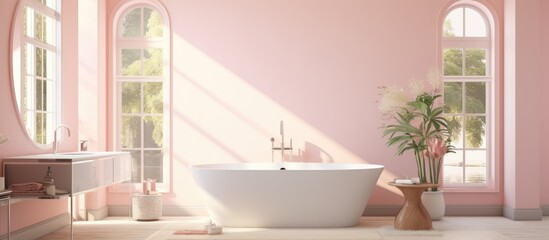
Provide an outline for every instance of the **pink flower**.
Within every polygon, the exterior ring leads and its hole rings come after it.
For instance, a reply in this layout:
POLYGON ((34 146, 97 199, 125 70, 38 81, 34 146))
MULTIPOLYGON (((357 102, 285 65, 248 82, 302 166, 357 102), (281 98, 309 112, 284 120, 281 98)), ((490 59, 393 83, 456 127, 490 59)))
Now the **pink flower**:
POLYGON ((427 145, 427 150, 429 157, 436 159, 439 159, 443 157, 446 153, 448 148, 447 147, 446 142, 442 139, 435 137, 430 139, 429 138, 427 145))

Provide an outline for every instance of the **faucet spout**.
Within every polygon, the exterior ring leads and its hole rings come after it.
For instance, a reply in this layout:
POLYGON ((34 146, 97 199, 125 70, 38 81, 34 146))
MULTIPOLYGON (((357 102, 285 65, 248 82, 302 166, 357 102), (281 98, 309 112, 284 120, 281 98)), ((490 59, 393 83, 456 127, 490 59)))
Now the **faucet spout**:
POLYGON ((281 160, 283 163, 284 159, 284 149, 285 151, 284 146, 284 124, 282 120, 280 122, 280 126, 281 142, 281 148, 280 146, 281 152, 281 160))
POLYGON ((71 132, 69 127, 68 126, 64 124, 59 124, 54 131, 53 149, 53 153, 56 154, 58 150, 58 138, 57 140, 58 132, 57 134, 58 130, 59 130, 63 128, 67 129, 68 137, 72 136, 71 135, 71 132))
POLYGON ((290 152, 290 161, 292 161, 292 152, 293 148, 292 143, 292 139, 290 139, 290 146, 285 146, 284 137, 284 125, 283 121, 280 121, 280 130, 281 140, 280 147, 274 147, 274 143, 275 139, 273 138, 270 139, 271 143, 272 156, 272 160, 274 163, 274 151, 276 150, 280 150, 281 154, 281 162, 284 162, 284 154, 286 150, 289 150, 290 152))

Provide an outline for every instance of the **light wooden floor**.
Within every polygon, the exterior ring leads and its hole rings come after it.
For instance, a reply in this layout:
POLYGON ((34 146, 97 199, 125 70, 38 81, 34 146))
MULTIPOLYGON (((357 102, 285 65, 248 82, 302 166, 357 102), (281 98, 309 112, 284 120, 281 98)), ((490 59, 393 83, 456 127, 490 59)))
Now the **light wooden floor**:
MULTIPOLYGON (((445 217, 440 221, 432 222, 437 234, 431 236, 395 235, 384 235, 380 229, 391 229, 394 217, 364 217, 357 226, 352 228, 314 229, 248 229, 224 228, 224 235, 210 236, 188 236, 172 235, 176 230, 185 229, 200 229, 207 218, 195 217, 163 217, 160 221, 138 222, 127 218, 117 217, 110 217, 101 221, 89 222, 76 222, 74 226, 74 239, 93 239, 118 240, 122 239, 133 240, 143 239, 150 240, 181 239, 275 239, 279 240, 286 239, 373 239, 388 239, 392 240, 403 239, 426 239, 433 240, 438 239, 443 240, 452 239, 470 239, 495 240, 506 239, 517 240, 521 239, 536 240, 549 240, 549 217, 544 217, 543 221, 514 221, 501 217, 445 217)), ((66 227, 40 238, 44 240, 61 239, 69 239, 69 228, 66 227)))

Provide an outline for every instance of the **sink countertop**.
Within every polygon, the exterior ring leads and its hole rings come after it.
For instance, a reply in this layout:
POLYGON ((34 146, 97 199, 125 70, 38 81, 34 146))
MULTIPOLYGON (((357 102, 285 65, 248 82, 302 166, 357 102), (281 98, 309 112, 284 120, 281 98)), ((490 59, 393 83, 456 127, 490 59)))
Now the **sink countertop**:
POLYGON ((80 161, 100 158, 121 155, 129 154, 129 152, 64 152, 60 153, 52 154, 54 153, 46 154, 26 155, 22 156, 6 157, 2 158, 5 160, 29 160, 52 161, 80 161))

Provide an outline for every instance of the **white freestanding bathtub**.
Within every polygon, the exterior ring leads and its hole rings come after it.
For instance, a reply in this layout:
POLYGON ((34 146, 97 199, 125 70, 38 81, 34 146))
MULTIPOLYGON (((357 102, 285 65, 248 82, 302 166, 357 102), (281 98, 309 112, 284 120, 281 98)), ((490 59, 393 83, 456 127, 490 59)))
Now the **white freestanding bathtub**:
POLYGON ((191 171, 195 181, 202 194, 210 216, 217 225, 225 227, 347 227, 356 225, 364 210, 371 194, 383 169, 382 165, 335 163, 242 163, 238 164, 209 164, 192 166, 191 171), (287 170, 279 170, 282 166, 287 170))

